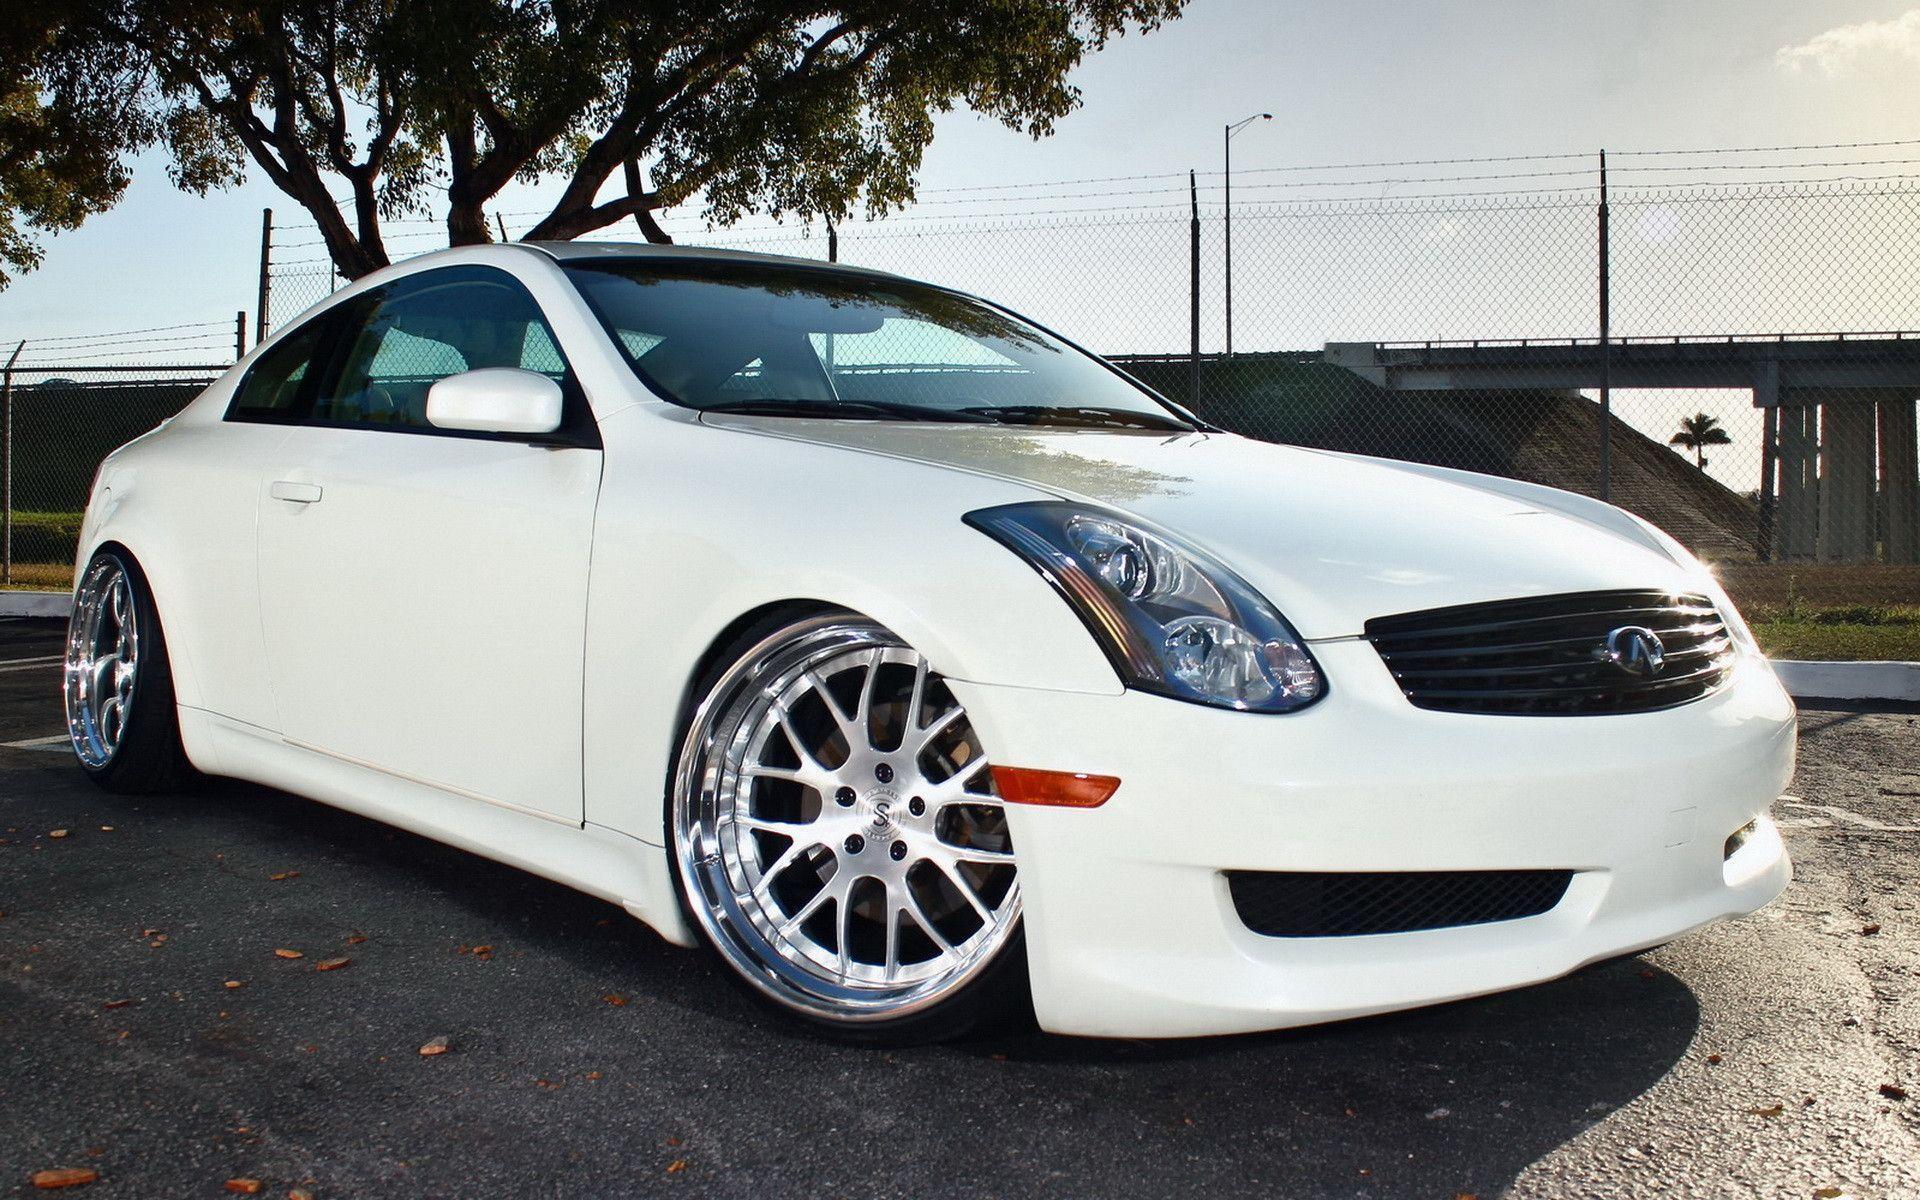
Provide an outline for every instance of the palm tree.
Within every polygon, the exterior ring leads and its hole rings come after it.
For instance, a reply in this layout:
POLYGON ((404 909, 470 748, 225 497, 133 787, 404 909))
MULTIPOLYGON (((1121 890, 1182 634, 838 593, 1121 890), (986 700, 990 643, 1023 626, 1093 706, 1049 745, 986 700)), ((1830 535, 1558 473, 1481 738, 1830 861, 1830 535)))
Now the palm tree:
POLYGON ((1708 462, 1704 452, 1705 447, 1712 445, 1728 445, 1732 443, 1729 434, 1721 427, 1717 418, 1703 412, 1681 419, 1678 432, 1669 439, 1669 444, 1689 449, 1695 454, 1697 467, 1703 471, 1708 462))

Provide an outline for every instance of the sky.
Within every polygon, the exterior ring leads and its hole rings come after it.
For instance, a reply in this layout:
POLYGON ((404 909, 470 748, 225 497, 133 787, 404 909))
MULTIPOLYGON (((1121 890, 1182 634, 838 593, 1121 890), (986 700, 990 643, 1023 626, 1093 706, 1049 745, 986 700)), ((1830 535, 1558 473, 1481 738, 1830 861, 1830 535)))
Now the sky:
MULTIPOLYGON (((929 201, 943 189, 1218 168, 1220 123, 1260 110, 1277 115, 1244 131, 1234 142, 1236 171, 1304 164, 1567 151, 1890 140, 1920 135, 1920 8, 1900 0, 1192 0, 1186 16, 1152 35, 1122 38, 1084 64, 1075 77, 1085 104, 1040 143, 962 112, 942 118, 921 179, 929 201)), ((261 207, 275 207, 283 242, 302 240, 298 208, 262 181, 200 199, 171 189, 162 158, 148 156, 123 202, 76 232, 47 240, 45 265, 0 294, 0 338, 49 337, 190 321, 223 320, 254 305, 261 207)), ((542 189, 515 188, 498 205, 509 212, 537 207, 542 189)))

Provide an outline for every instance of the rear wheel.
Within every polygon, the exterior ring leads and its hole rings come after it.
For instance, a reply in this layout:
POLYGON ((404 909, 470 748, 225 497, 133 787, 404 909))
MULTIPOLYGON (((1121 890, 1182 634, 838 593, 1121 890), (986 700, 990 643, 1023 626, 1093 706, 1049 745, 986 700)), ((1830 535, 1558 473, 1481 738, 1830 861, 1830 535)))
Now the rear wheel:
POLYGON ((895 1043, 953 1037, 1025 1001, 1018 874, 1002 801, 994 794, 986 757, 965 711, 922 657, 883 627, 851 616, 823 616, 762 628, 743 639, 711 680, 680 749, 668 814, 677 878, 692 915, 707 940, 756 996, 822 1031, 848 1040, 895 1043))
POLYGON ((83 771, 100 787, 118 793, 146 793, 173 790, 192 774, 181 745, 170 666, 165 641, 145 578, 129 555, 114 548, 97 553, 82 574, 71 614, 65 653, 65 706, 71 743, 83 771))

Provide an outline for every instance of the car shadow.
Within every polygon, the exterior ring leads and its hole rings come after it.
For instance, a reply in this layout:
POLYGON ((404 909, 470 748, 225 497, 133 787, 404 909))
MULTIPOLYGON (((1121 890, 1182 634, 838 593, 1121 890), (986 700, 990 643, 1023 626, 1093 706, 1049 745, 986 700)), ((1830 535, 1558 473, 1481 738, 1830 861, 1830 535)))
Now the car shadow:
MULTIPOLYGON (((1639 958, 1619 959, 1531 989, 1406 1013, 1273 1034, 1157 1042, 1061 1038, 1020 1029, 938 1046, 882 1050, 835 1045, 796 1030, 745 998, 711 956, 680 951, 614 907, 547 881, 335 809, 248 785, 218 782, 169 804, 173 819, 301 863, 329 889, 327 920, 371 931, 375 942, 433 951, 391 994, 367 1002, 429 1006, 454 938, 486 940, 521 966, 513 977, 462 976, 459 1014, 517 1061, 575 1060, 645 1074, 674 1105, 621 1113, 633 1130, 735 1129, 723 1156, 767 1195, 854 1178, 885 1180, 889 1169, 932 1172, 966 1195, 1499 1195, 1526 1168, 1646 1091, 1683 1060, 1699 1024, 1699 1004, 1682 979, 1639 958), (779 1149, 815 1137, 832 1143, 832 1169, 779 1149), (779 1131, 770 1150, 738 1130, 757 1125, 779 1131), (970 1141, 995 1147, 985 1157, 964 1149, 970 1141), (487 1022, 495 1004, 516 1015, 487 1022)), ((460 1097, 461 1137, 515 1136, 509 1108, 494 1116, 484 1091, 460 1097)))

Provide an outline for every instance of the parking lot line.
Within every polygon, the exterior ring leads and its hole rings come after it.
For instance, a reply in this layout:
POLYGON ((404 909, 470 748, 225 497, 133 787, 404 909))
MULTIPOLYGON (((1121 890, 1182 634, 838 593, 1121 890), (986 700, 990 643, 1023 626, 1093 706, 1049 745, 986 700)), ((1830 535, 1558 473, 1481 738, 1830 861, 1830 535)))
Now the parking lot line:
POLYGON ((0 743, 0 748, 23 750, 46 750, 59 748, 68 744, 69 734, 62 733, 43 737, 0 743))
POLYGON ((38 669, 63 663, 63 656, 59 655, 32 658, 0 661, 0 673, 8 673, 38 669))

